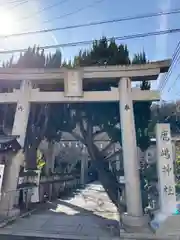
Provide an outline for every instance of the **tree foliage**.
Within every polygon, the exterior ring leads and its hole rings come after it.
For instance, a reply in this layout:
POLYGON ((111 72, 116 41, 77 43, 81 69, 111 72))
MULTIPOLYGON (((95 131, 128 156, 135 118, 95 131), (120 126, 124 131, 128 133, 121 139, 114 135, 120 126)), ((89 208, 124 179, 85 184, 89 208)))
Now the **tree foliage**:
POLYGON ((180 133, 180 102, 178 101, 176 102, 163 102, 160 104, 155 104, 152 106, 151 113, 151 121, 150 130, 152 133, 152 135, 154 135, 154 131, 155 125, 157 122, 160 123, 169 123, 171 128, 171 132, 174 136, 175 135, 180 133))

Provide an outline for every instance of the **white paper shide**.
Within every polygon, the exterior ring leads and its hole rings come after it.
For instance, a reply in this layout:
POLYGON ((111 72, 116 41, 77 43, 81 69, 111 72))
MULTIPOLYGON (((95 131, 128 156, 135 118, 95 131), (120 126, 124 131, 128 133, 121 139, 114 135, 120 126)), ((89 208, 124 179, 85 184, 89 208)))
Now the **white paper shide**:
POLYGON ((2 189, 2 185, 3 181, 4 171, 5 165, 1 164, 0 165, 0 197, 1 195, 2 189))

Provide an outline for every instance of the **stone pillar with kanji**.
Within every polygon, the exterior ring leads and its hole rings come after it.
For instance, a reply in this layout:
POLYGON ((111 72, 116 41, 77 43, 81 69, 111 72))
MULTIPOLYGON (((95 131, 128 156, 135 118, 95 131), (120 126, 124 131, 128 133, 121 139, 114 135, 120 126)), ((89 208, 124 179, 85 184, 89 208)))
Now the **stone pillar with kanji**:
POLYGON ((167 216, 172 215, 176 210, 176 200, 175 183, 175 179, 173 161, 172 143, 171 139, 170 126, 169 124, 157 124, 156 128, 157 150, 157 171, 159 182, 159 193, 160 209, 161 213, 165 214, 167 216))
POLYGON ((122 221, 125 226, 132 227, 141 227, 147 225, 147 218, 143 214, 141 195, 140 185, 139 168, 137 152, 137 148, 135 127, 132 96, 131 82, 130 78, 121 78, 119 82, 119 102, 120 114, 121 132, 123 152, 124 173, 125 181, 125 191, 127 207, 127 213, 124 213, 121 217, 122 221))
MULTIPOLYGON (((12 131, 12 135, 16 135, 19 136, 18 140, 22 148, 24 147, 25 139, 26 135, 26 131, 28 123, 29 116, 30 110, 30 101, 29 101, 31 93, 32 88, 31 83, 32 82, 23 80, 21 83, 20 87, 19 98, 17 103, 13 126, 12 131)), ((15 89, 14 91, 16 91, 15 89)))

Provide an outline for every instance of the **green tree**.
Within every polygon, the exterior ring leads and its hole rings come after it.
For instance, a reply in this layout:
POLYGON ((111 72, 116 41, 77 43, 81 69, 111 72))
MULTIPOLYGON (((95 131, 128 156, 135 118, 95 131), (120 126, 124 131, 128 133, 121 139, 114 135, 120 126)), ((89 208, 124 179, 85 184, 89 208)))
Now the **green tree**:
POLYGON ((151 116, 151 120, 150 131, 151 131, 153 136, 155 136, 155 130, 154 132, 155 126, 155 125, 157 122, 161 123, 169 123, 171 128, 171 131, 172 135, 179 134, 180 132, 180 102, 178 101, 176 102, 166 102, 159 104, 153 104, 152 107, 151 116))

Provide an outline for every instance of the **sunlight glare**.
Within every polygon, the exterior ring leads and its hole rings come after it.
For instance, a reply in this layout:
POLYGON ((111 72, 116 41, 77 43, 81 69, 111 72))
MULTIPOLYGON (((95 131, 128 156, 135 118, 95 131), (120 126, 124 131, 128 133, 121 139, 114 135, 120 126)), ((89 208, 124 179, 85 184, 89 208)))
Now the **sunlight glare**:
POLYGON ((14 33, 16 30, 17 32, 17 30, 14 25, 15 19, 13 16, 13 14, 7 11, 3 11, 3 13, 1 10, 0 15, 0 35, 8 35, 14 33))

